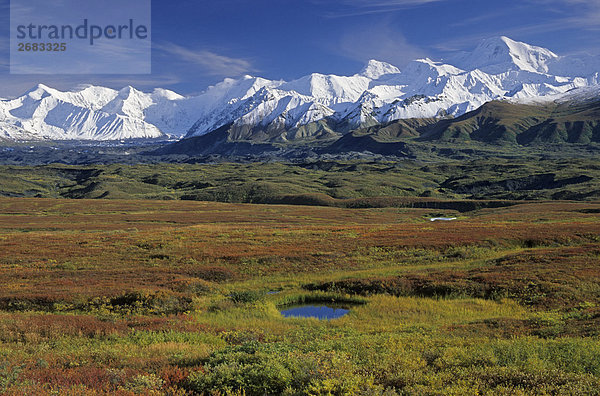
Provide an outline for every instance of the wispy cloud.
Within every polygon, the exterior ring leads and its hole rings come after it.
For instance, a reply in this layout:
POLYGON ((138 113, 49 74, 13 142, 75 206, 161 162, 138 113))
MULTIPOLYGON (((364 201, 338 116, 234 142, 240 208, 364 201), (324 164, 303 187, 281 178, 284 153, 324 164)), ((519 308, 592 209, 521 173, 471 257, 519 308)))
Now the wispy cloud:
POLYGON ((161 43, 159 44, 154 44, 154 48, 178 59, 184 62, 190 63, 200 68, 205 73, 212 76, 229 77, 239 76, 256 70, 249 60, 230 57, 206 50, 192 50, 173 43, 161 43))
POLYGON ((338 48, 344 56, 357 60, 365 62, 370 59, 374 59, 391 63, 398 66, 402 66, 408 62, 415 59, 426 55, 424 51, 408 42, 401 32, 393 29, 387 24, 380 24, 382 25, 373 26, 362 29, 354 29, 345 33, 342 37, 338 48))
POLYGON ((381 8, 388 7, 409 7, 421 5, 435 2, 444 1, 446 0, 340 0, 344 3, 351 5, 362 7, 377 7, 381 8))
POLYGON ((574 27, 591 30, 600 30, 600 0, 527 0, 529 3, 538 4, 545 6, 562 6, 562 8, 556 8, 557 13, 563 14, 565 15, 556 21, 556 28, 561 27, 574 27), (565 14, 565 5, 568 11, 565 14))
MULTIPOLYGON (((532 7, 542 7, 556 16, 552 18, 542 19, 500 28, 490 29, 483 32, 457 36, 445 40, 441 40, 431 47, 444 52, 450 52, 462 50, 471 50, 482 38, 505 35, 517 40, 521 39, 535 45, 535 39, 548 37, 566 30, 579 30, 579 37, 590 36, 588 40, 573 43, 569 51, 560 54, 576 53, 580 52, 597 53, 599 48, 595 43, 600 43, 600 40, 594 39, 600 29, 600 0, 524 0, 517 8, 512 8, 507 11, 514 13, 521 13, 530 12, 532 7)), ((451 26, 463 27, 496 17, 501 16, 502 10, 496 14, 486 14, 457 22, 451 26)))
POLYGON ((506 8, 493 12, 481 13, 476 16, 468 18, 460 18, 453 21, 449 22, 449 26, 454 27, 468 27, 490 21, 513 16, 517 13, 525 9, 523 5, 516 7, 506 8))
MULTIPOLYGON (((449 0, 338 0, 334 2, 340 6, 335 13, 331 12, 326 15, 330 17, 342 17, 384 13, 416 7, 432 3, 440 2, 449 0)), ((331 4, 332 0, 313 0, 314 3, 319 4, 331 4)))

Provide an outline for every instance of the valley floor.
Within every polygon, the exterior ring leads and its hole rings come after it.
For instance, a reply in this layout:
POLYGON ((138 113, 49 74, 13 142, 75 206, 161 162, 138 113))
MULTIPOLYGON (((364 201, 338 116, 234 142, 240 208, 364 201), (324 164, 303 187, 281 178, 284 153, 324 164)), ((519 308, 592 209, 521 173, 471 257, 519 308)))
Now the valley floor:
POLYGON ((11 395, 34 394, 88 395, 105 394, 236 394, 345 395, 600 394, 600 202, 514 202, 509 206, 466 210, 415 208, 348 208, 316 206, 258 205, 183 201, 4 198, 0 200, 0 393, 11 395), (282 317, 280 307, 299 302, 337 302, 351 307, 349 315, 329 321, 282 317), (457 217, 454 221, 429 221, 433 217, 457 217))

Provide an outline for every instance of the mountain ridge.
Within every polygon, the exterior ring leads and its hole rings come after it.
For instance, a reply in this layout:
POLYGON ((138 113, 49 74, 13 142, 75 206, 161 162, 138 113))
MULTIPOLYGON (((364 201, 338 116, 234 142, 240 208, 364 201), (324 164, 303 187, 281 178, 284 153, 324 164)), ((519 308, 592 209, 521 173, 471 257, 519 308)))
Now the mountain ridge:
POLYGON ((578 88, 594 87, 600 84, 600 57, 562 57, 547 49, 512 40, 503 36, 484 40, 470 53, 457 55, 445 63, 426 58, 413 61, 401 69, 388 63, 370 60, 360 72, 351 76, 342 76, 313 73, 292 81, 272 80, 247 75, 239 79, 228 78, 195 96, 186 97, 160 87, 148 94, 129 86, 119 90, 89 85, 73 92, 63 92, 41 84, 20 97, 0 100, 0 140, 107 140, 201 136, 231 123, 241 141, 254 131, 277 141, 289 142, 298 139, 309 139, 324 135, 334 135, 402 119, 459 117, 491 101, 508 100, 517 103, 541 102, 556 100, 578 88))

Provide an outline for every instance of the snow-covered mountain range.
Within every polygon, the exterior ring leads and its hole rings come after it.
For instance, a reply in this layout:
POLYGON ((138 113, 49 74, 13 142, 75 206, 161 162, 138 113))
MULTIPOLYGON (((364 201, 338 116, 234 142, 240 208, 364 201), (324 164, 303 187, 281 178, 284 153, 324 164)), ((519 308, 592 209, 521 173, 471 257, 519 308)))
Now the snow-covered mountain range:
POLYGON ((106 140, 140 138, 163 138, 169 135, 192 137, 205 134, 225 125, 232 124, 242 132, 261 130, 284 141, 299 135, 292 133, 304 126, 327 118, 349 129, 402 119, 459 116, 492 100, 530 101, 555 100, 564 95, 573 96, 574 90, 598 86, 600 82, 600 57, 586 56, 558 56, 549 50, 502 37, 483 40, 473 52, 455 55, 444 63, 423 58, 413 61, 401 69, 387 63, 371 60, 361 72, 351 76, 324 75, 316 73, 288 82, 248 76, 238 79, 226 79, 197 96, 185 97, 169 90, 159 89, 147 94, 128 86, 120 91, 92 85, 73 92, 64 92, 41 85, 17 98, 0 100, 0 139, 27 140, 106 140))

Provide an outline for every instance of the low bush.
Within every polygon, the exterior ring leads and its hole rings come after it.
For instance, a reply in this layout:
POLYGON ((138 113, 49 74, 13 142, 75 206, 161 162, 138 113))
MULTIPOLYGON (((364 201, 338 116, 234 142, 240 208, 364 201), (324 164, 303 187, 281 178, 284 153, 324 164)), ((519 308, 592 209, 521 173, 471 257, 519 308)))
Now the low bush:
POLYGON ((208 266, 206 267, 194 268, 191 273, 191 275, 206 281, 217 282, 224 282, 236 279, 239 275, 234 271, 225 267, 215 266, 208 266))
POLYGON ((243 304, 254 303, 260 301, 264 299, 266 295, 266 293, 262 291, 234 291, 228 296, 231 301, 237 304, 243 304))

